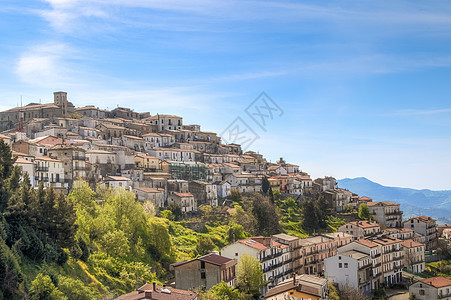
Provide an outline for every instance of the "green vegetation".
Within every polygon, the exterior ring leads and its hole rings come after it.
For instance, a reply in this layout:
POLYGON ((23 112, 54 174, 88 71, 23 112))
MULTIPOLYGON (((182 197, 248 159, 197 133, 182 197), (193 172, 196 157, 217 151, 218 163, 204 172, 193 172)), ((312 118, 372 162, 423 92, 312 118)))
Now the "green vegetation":
MULTIPOLYGON (((76 180, 68 196, 60 195, 51 189, 45 189, 42 185, 35 189, 31 186, 27 173, 22 174, 19 168, 15 167, 9 146, 0 140, 0 284, 1 288, 0 299, 86 299, 109 298, 134 290, 136 284, 155 281, 162 283, 168 279, 169 265, 177 261, 190 259, 221 248, 234 241, 256 235, 268 236, 282 232, 304 238, 312 231, 334 231, 344 221, 330 215, 327 201, 320 197, 311 197, 302 202, 289 198, 283 198, 279 191, 273 191, 269 185, 266 195, 258 193, 242 194, 234 190, 230 198, 234 201, 228 214, 220 207, 200 206, 198 215, 189 219, 182 212, 180 207, 172 205, 159 213, 150 202, 139 203, 132 192, 121 189, 111 189, 99 187, 94 192, 86 182, 76 180), (189 224, 202 224, 200 228, 189 229, 189 224)), ((241 291, 233 291, 223 284, 202 295, 206 299, 240 299, 257 295, 262 282, 260 264, 246 258, 239 267, 238 283, 241 291)))
POLYGON ((358 215, 361 220, 370 220, 370 214, 369 209, 367 205, 368 204, 363 203, 359 205, 359 208, 358 215))
POLYGON ((440 260, 442 261, 427 263, 426 266, 426 273, 432 276, 442 276, 451 279, 451 260, 440 260))

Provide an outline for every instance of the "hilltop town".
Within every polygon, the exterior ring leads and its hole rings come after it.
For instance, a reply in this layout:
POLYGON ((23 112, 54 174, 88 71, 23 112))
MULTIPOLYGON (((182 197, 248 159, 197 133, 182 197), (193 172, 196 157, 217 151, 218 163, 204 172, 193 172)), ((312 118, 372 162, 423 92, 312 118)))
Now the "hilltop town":
POLYGON ((132 108, 118 107, 110 111, 93 106, 76 107, 69 100, 66 92, 54 92, 54 103, 34 103, 0 112, 0 138, 11 147, 15 165, 28 174, 32 188, 54 189, 59 195, 68 195, 76 188, 77 182, 85 181, 92 190, 104 188, 123 189, 134 194, 134 200, 139 203, 151 203, 157 215, 178 214, 178 221, 185 220, 184 226, 194 231, 205 226, 204 216, 213 209, 215 218, 226 218, 238 213, 237 203, 246 208, 246 201, 269 201, 283 216, 272 229, 263 231, 265 236, 236 236, 234 232, 224 245, 170 264, 172 287, 147 283, 134 292, 122 295, 119 299, 199 299, 199 287, 208 290, 224 281, 232 289, 238 286, 236 269, 244 255, 249 255, 260 262, 264 281, 259 292, 267 299, 304 299, 328 299, 331 293, 327 283, 332 283, 341 291, 349 288, 364 296, 377 295, 387 288, 405 286, 416 299, 451 299, 451 279, 431 273, 425 264, 447 258, 451 233, 451 226, 438 226, 435 220, 427 216, 420 216, 404 219, 399 204, 389 200, 376 202, 370 198, 339 187, 334 177, 313 178, 297 164, 286 162, 282 157, 275 163, 268 162, 262 154, 252 151, 244 151, 239 144, 224 144, 217 133, 205 131, 197 124, 185 124, 182 116, 155 114, 135 112, 132 108), (303 219, 303 227, 296 227, 303 219), (311 216, 323 213, 322 217, 311 216))

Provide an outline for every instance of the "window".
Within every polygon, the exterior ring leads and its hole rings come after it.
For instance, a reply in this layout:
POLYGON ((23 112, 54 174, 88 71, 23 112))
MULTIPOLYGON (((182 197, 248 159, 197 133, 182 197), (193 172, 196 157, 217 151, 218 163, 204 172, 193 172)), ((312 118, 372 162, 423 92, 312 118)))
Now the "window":
POLYGON ((235 253, 235 256, 238 256, 238 253, 235 253))
POLYGON ((339 268, 342 268, 342 263, 339 263, 339 268))
POLYGON ((420 295, 425 295, 425 291, 422 289, 420 289, 419 292, 420 295))
POLYGON ((201 272, 201 279, 206 279, 206 273, 205 272, 201 272))
POLYGON ((348 263, 344 263, 344 268, 348 268, 348 263))
POLYGON ((205 262, 203 261, 201 261, 201 269, 205 269, 205 262))

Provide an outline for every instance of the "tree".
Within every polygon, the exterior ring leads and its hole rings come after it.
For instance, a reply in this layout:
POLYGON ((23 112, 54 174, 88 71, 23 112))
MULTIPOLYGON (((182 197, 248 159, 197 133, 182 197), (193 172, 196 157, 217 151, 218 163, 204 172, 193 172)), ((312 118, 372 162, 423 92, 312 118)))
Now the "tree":
POLYGON ((130 250, 129 241, 122 230, 117 230, 115 231, 106 233, 101 241, 101 245, 104 251, 109 255, 121 257, 125 257, 130 250))
POLYGON ((171 259, 174 254, 174 251, 170 235, 167 226, 164 221, 160 218, 151 218, 148 222, 148 229, 150 233, 150 238, 149 242, 159 253, 159 257, 165 256, 171 259))
POLYGON ((346 284, 341 290, 340 293, 340 300, 369 300, 370 298, 364 295, 358 290, 351 287, 346 284))
POLYGON ((13 169, 16 158, 12 158, 12 154, 10 146, 3 141, 3 139, 0 139, 0 213, 3 212, 7 205, 10 194, 8 178, 10 177, 13 169))
POLYGON ((268 193, 268 191, 270 187, 270 183, 267 177, 265 175, 262 180, 262 191, 264 195, 267 195, 268 193))
POLYGON ((239 224, 232 222, 230 225, 230 230, 229 228, 227 239, 229 243, 232 243, 238 240, 246 238, 247 234, 244 230, 243 226, 239 224))
POLYGON ((198 254, 202 256, 207 254, 215 248, 216 246, 213 242, 210 237, 206 236, 200 236, 197 241, 196 246, 196 250, 198 254))
POLYGON ((67 299, 55 286, 50 277, 51 276, 45 275, 45 276, 41 273, 39 273, 36 278, 32 281, 32 285, 30 290, 31 298, 33 300, 60 300, 67 299))
POLYGON ((22 273, 17 258, 10 249, 4 242, 4 241, 0 236, 0 291, 2 291, 5 299, 9 298, 13 298, 17 290, 22 279, 22 273))
POLYGON ((220 283, 212 287, 211 288, 206 294, 201 297, 202 300, 221 300, 225 299, 232 300, 240 300, 241 298, 240 292, 238 290, 234 290, 228 285, 224 282, 220 282, 220 283))
POLYGON ((339 294, 336 287, 335 288, 334 284, 329 281, 328 280, 327 284, 329 300, 340 300, 339 294))
POLYGON ((441 259, 443 260, 451 258, 451 244, 447 241, 443 239, 439 238, 437 242, 437 252, 440 258, 441 259))
POLYGON ((242 197, 241 193, 237 190, 235 189, 231 189, 230 193, 230 197, 233 201, 240 202, 242 198, 242 197))
POLYGON ((237 265, 236 271, 237 285, 238 289, 242 292, 249 295, 260 295, 260 292, 264 285, 264 281, 263 272, 260 262, 255 258, 247 254, 244 254, 237 265))
POLYGON ((315 204, 313 200, 307 200, 305 201, 304 201, 302 210, 303 212, 303 222, 302 224, 305 229, 312 230, 319 228, 319 219, 317 211, 315 204))
POLYGON ((59 276, 58 279, 59 279, 58 288, 68 299, 73 300, 88 300, 95 299, 94 295, 88 286, 84 284, 81 280, 68 277, 64 276, 59 276))
POLYGON ((280 226, 279 222, 280 220, 280 216, 275 205, 266 197, 257 193, 251 194, 252 200, 252 213, 255 218, 257 222, 257 233, 267 236, 279 233, 280 231, 280 226))
POLYGON ((56 204, 54 208, 55 212, 54 225, 55 230, 53 234, 53 238, 57 244, 61 247, 65 248, 69 248, 75 244, 75 235, 77 230, 76 219, 76 213, 74 209, 71 201, 67 199, 64 195, 59 195, 56 200, 56 204))
POLYGON ((358 217, 362 220, 369 220, 370 218, 370 214, 369 209, 367 205, 368 204, 363 203, 359 205, 358 217))
POLYGON ((242 226, 243 226, 244 231, 254 234, 256 231, 256 221, 253 215, 249 213, 246 212, 242 207, 243 206, 235 205, 234 210, 231 215, 232 219, 233 222, 242 226))

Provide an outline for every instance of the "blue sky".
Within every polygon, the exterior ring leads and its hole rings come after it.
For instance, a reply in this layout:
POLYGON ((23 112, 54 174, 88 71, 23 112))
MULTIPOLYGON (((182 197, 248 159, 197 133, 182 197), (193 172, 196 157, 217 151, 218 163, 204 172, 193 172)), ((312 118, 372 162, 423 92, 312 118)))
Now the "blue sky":
POLYGON ((274 161, 282 156, 316 177, 330 175, 338 178, 364 176, 385 185, 437 189, 451 189, 449 174, 451 167, 451 3, 447 1, 285 1, 89 0, 1 1, 0 9, 0 109, 16 106, 22 95, 24 102, 36 101, 51 102, 53 91, 66 90, 70 100, 77 106, 91 104, 110 109, 118 105, 132 107, 139 111, 184 115, 185 123, 200 123, 204 130, 222 132, 237 116, 241 116, 261 137, 250 147, 274 161), (284 110, 283 116, 272 119, 263 132, 243 111, 263 90, 284 110))

